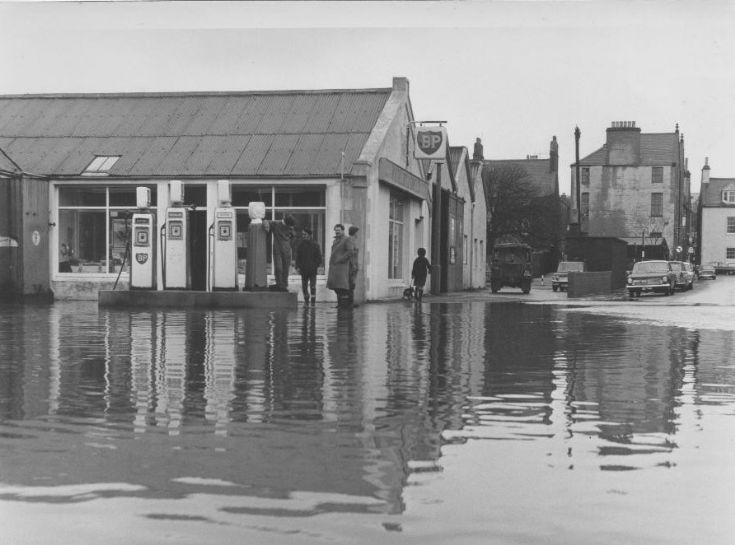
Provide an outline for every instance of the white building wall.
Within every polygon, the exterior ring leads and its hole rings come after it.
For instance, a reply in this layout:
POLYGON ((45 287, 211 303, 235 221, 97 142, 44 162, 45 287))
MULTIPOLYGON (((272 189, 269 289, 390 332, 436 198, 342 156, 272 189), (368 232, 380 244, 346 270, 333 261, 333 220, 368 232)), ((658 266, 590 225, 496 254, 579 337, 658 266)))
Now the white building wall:
POLYGON ((701 261, 702 265, 714 263, 719 264, 735 265, 735 259, 726 260, 726 248, 735 248, 735 233, 727 234, 727 217, 735 217, 735 208, 702 208, 702 220, 701 261))

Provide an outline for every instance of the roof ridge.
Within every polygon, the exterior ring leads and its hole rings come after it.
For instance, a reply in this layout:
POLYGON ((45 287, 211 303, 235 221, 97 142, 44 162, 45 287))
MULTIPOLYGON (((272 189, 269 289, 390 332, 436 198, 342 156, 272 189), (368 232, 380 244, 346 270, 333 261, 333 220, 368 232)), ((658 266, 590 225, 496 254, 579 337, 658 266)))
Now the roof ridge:
POLYGON ((247 91, 163 91, 92 93, 56 93, 0 94, 0 99, 21 98, 58 99, 89 98, 154 98, 177 97, 237 96, 281 95, 318 94, 352 94, 369 93, 373 94, 390 93, 393 88, 365 88, 363 89, 322 89, 300 90, 269 90, 247 91))

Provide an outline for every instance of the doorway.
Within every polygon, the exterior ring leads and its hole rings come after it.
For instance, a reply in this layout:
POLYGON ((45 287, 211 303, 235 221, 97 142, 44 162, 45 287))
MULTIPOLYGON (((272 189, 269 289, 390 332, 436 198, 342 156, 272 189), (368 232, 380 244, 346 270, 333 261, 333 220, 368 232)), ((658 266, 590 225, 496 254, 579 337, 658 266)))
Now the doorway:
POLYGON ((189 259, 191 289, 195 291, 205 291, 207 287, 206 285, 207 269, 207 237, 206 210, 194 210, 189 213, 189 226, 190 232, 188 252, 189 250, 190 261, 189 259))

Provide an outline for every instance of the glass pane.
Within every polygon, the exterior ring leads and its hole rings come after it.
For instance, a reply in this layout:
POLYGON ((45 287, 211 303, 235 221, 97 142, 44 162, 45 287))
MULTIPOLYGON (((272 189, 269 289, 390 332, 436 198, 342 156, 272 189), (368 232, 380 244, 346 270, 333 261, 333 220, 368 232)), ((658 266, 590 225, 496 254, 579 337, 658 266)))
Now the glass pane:
POLYGON ((130 257, 128 244, 130 243, 132 216, 128 214, 117 214, 112 211, 110 221, 110 268, 109 272, 119 272, 121 267, 123 271, 128 272, 129 270, 130 257))
POLYGON ((157 197, 156 190, 156 186, 146 186, 113 187, 109 188, 110 196, 110 206, 122 206, 134 208, 137 207, 137 202, 136 193, 137 187, 149 187, 151 194, 151 206, 155 207, 157 197))
POLYGON ((194 185, 184 184, 184 201, 186 205, 194 205, 198 207, 207 207, 207 193, 205 185, 194 185))
POLYGON ((232 197, 232 202, 233 206, 247 206, 251 202, 264 202, 269 208, 272 204, 272 190, 271 186, 231 185, 232 197))
POLYGON ((76 186, 64 186, 59 188, 59 202, 60 206, 106 206, 106 187, 76 186))
POLYGON ((276 188, 275 194, 276 206, 291 207, 324 206, 325 199, 323 188, 285 188, 276 188))
POLYGON ((59 217, 59 246, 58 250, 59 262, 59 272, 85 272, 92 273, 107 272, 106 247, 106 240, 105 211, 61 210, 59 217))

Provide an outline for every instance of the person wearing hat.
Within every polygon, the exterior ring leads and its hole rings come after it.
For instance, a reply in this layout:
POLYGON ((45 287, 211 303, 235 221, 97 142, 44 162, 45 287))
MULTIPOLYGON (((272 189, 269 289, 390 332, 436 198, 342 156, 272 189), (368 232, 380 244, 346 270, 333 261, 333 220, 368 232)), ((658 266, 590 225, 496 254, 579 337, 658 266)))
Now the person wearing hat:
POLYGON ((316 299, 316 279, 318 268, 322 263, 322 254, 320 246, 312 238, 312 230, 305 226, 302 230, 302 240, 297 247, 296 251, 295 266, 301 276, 302 286, 302 290, 305 304, 315 303, 316 299))

